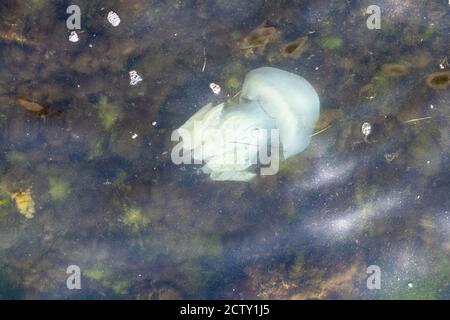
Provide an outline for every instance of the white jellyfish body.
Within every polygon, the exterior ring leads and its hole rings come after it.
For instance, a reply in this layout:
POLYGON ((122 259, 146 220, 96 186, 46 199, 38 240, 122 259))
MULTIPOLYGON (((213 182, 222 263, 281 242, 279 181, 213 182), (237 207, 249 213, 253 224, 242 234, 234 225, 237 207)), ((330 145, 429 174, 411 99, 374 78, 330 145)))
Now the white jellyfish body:
POLYGON ((189 152, 195 163, 204 163, 203 172, 210 174, 211 179, 217 180, 248 181, 256 175, 252 170, 261 152, 260 145, 277 145, 269 137, 273 138, 269 132, 276 130, 279 138, 280 147, 275 150, 282 153, 282 157, 286 159, 301 152, 309 145, 312 132, 319 117, 320 109, 319 97, 314 89, 307 80, 295 74, 271 67, 263 67, 251 71, 246 76, 238 105, 227 106, 223 103, 213 107, 210 103, 198 111, 181 127, 177 131, 182 140, 181 145, 182 152, 189 152))
POLYGON ((311 135, 320 114, 320 106, 319 97, 317 93, 310 83, 302 77, 292 73, 278 69, 269 67, 262 67, 254 70, 248 73, 245 79, 241 95, 241 100, 257 101, 267 114, 276 121, 277 127, 280 131, 280 137, 283 148, 283 154, 286 159, 291 156, 303 151, 309 144, 311 135))

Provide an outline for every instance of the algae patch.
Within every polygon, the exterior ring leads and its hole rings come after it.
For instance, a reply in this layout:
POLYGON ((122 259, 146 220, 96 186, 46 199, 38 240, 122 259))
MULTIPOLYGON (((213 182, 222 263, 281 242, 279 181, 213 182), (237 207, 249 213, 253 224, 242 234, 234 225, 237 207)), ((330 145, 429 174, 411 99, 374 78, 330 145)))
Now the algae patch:
POLYGON ((335 50, 341 48, 343 44, 343 40, 339 37, 329 36, 323 36, 321 37, 320 37, 316 40, 319 46, 323 48, 324 49, 331 50, 335 50))
POLYGON ((146 227, 150 222, 150 218, 144 214, 143 213, 140 209, 136 208, 126 208, 122 218, 121 217, 121 222, 130 227, 133 231, 137 231, 141 229, 146 227))
POLYGON ((61 178, 55 177, 50 177, 49 180, 49 193, 52 200, 56 201, 65 199, 70 191, 70 183, 66 180, 61 178))
POLYGON ((11 194, 11 198, 16 201, 16 206, 20 214, 24 216, 28 219, 30 219, 34 217, 35 209, 35 203, 32 197, 31 189, 26 189, 28 190, 14 192, 11 194))
POLYGON ((108 98, 105 96, 101 96, 96 107, 98 111, 98 116, 100 121, 102 125, 105 130, 109 131, 121 116, 121 112, 120 107, 113 103, 108 102, 108 98))

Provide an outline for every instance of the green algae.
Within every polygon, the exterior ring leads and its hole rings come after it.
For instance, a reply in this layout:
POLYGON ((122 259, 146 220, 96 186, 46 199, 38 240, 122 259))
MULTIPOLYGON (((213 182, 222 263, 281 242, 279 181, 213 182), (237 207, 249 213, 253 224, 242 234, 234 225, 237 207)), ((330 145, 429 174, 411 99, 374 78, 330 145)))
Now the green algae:
POLYGON ((126 278, 121 278, 114 280, 111 284, 111 288, 114 293, 118 295, 126 295, 129 291, 130 288, 132 284, 131 281, 126 278))
POLYGON ((105 130, 110 131, 116 122, 120 119, 121 115, 121 110, 119 106, 113 103, 109 102, 107 96, 101 96, 98 102, 95 107, 97 108, 98 114, 99 119, 102 126, 105 130))
POLYGON ((49 194, 52 200, 56 201, 60 201, 65 199, 68 195, 70 191, 71 186, 69 181, 62 178, 56 177, 49 177, 49 194))
POLYGON ((300 278, 303 274, 305 270, 305 262, 303 256, 299 255, 301 256, 296 256, 292 264, 289 266, 288 271, 288 277, 291 279, 296 279, 300 278))
POLYGON ((9 215, 10 211, 11 198, 9 196, 5 196, 1 195, 0 198, 0 222, 7 216, 9 215))
POLYGON ((386 293, 386 299, 403 300, 429 300, 442 299, 441 294, 442 289, 446 287, 450 287, 450 262, 448 258, 445 254, 441 254, 436 260, 432 272, 420 278, 416 281, 411 282, 411 287, 406 283, 402 283, 402 285, 399 289, 386 293))
POLYGON ((228 78, 225 84, 226 88, 230 89, 234 89, 235 90, 239 88, 240 88, 241 83, 237 77, 236 76, 232 76, 228 78))
POLYGON ((150 217, 144 214, 141 209, 137 208, 126 208, 122 217, 121 218, 121 222, 132 229, 132 231, 138 231, 148 226, 151 221, 150 217))
POLYGON ((333 36, 322 36, 318 38, 317 37, 316 41, 319 46, 324 49, 329 50, 335 50, 339 49, 343 46, 343 42, 342 38, 333 36))
POLYGON ((105 139, 101 138, 94 140, 90 141, 89 144, 89 148, 88 152, 87 157, 88 160, 92 160, 97 158, 101 156, 103 154, 105 147, 105 139))
POLYGON ((132 286, 132 282, 129 278, 125 277, 120 274, 116 274, 111 270, 113 269, 97 267, 93 267, 83 271, 83 275, 92 280, 97 282, 106 289, 110 289, 115 295, 126 295, 129 291, 130 287, 132 286))
POLYGON ((26 154, 22 152, 16 151, 9 151, 6 156, 6 160, 11 164, 23 163, 26 162, 27 158, 26 154))
POLYGON ((83 271, 83 275, 87 277, 88 278, 98 281, 100 281, 106 278, 107 278, 111 271, 98 268, 90 268, 83 271))

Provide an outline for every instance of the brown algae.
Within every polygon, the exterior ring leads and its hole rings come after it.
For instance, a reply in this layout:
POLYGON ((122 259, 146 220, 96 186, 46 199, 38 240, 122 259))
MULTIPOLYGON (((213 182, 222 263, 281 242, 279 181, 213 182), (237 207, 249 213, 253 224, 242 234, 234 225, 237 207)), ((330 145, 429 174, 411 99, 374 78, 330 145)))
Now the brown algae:
POLYGON ((306 36, 298 38, 297 39, 284 45, 281 51, 284 58, 286 58, 299 59, 301 56, 306 50, 308 46, 307 45, 308 38, 309 37, 306 36))
POLYGON ((436 72, 429 75, 426 80, 428 86, 434 89, 440 90, 445 89, 447 88, 450 83, 450 71, 445 71, 443 72, 436 72))
POLYGON ((384 74, 389 77, 400 77, 405 75, 409 73, 409 67, 403 64, 385 64, 381 67, 383 74, 384 74))

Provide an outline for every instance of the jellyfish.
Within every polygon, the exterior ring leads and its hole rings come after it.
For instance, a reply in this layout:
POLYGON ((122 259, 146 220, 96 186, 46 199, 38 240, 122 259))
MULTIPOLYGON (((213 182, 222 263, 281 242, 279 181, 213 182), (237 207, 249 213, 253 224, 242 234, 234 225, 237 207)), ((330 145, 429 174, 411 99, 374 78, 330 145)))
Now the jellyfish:
POLYGON ((319 117, 320 105, 318 94, 309 82, 301 76, 272 67, 261 67, 251 71, 246 75, 238 103, 227 104, 223 103, 215 106, 211 104, 206 105, 189 118, 172 136, 172 141, 180 141, 172 151, 172 159, 176 164, 185 163, 204 164, 202 171, 210 176, 211 180, 228 181, 249 181, 257 175, 255 168, 261 168, 261 175, 277 174, 278 168, 278 159, 285 160, 305 150, 309 144, 312 132, 319 117))

